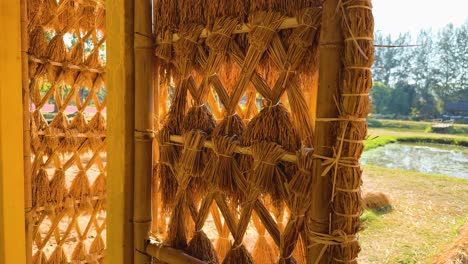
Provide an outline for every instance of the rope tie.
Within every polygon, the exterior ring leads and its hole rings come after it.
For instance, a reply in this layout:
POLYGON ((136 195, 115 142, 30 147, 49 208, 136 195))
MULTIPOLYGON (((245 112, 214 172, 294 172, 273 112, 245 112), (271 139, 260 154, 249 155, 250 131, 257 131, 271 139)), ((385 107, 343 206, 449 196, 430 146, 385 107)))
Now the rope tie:
POLYGON ((307 248, 311 248, 318 245, 324 245, 317 258, 313 264, 318 264, 324 255, 329 246, 339 245, 352 243, 357 241, 356 235, 350 235, 346 234, 343 230, 335 230, 330 234, 325 234, 309 231, 310 234, 309 239, 315 242, 307 246, 307 248))
POLYGON ((345 142, 359 144, 359 143, 363 143, 363 140, 359 140, 345 139, 343 137, 343 139, 339 137, 335 138, 339 141, 343 141, 345 142))
POLYGON ((360 188, 350 189, 346 189, 338 187, 335 187, 336 190, 341 192, 352 193, 356 193, 360 192, 360 188))
POLYGON ((369 70, 370 72, 371 68, 372 67, 360 66, 345 66, 345 69, 356 69, 369 70))
POLYGON ((265 29, 273 33, 274 33, 277 31, 267 26, 263 25, 258 25, 254 27, 259 28, 265 29))
POLYGON ((231 158, 234 156, 230 155, 224 154, 214 151, 214 152, 218 157, 222 157, 231 158))
POLYGON ((361 93, 357 94, 347 93, 345 93, 343 94, 340 95, 344 97, 361 96, 369 96, 369 93, 361 93))
POLYGON ((363 36, 359 37, 353 37, 345 38, 344 41, 349 41, 360 40, 364 40, 373 41, 373 37, 363 36))
POLYGON ((343 260, 335 258, 333 258, 334 261, 342 263, 353 263, 357 261, 357 258, 355 258, 351 260, 343 260))
POLYGON ((347 117, 329 118, 316 118, 316 121, 321 122, 326 122, 339 121, 343 121, 360 122, 366 122, 366 118, 355 117, 353 116, 349 116, 347 117))
POLYGON ((352 6, 347 6, 346 9, 354 9, 358 8, 372 10, 372 7, 367 6, 363 5, 350 5, 352 6))
POLYGON ((232 247, 232 250, 236 250, 240 248, 242 245, 242 243, 241 243, 237 245, 234 244, 232 247))
POLYGON ((351 214, 341 213, 334 210, 333 211, 334 214, 342 217, 355 218, 360 217, 361 214, 359 213, 351 214))

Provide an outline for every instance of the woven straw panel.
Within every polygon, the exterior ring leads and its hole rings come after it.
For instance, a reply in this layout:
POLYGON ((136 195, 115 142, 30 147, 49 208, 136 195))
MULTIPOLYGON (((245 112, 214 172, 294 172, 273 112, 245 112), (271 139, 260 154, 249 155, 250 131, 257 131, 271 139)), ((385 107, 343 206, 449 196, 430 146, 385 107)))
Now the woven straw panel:
POLYGON ((33 224, 33 263, 103 263, 105 255, 106 144, 105 140, 106 130, 105 21, 104 2, 99 0, 28 0, 29 66, 29 87, 31 107, 32 191, 33 207, 27 217, 33 224))
POLYGON ((299 233, 304 231, 304 215, 310 204, 306 194, 310 194, 312 157, 311 151, 301 151, 301 146, 310 147, 313 139, 309 106, 303 91, 314 85, 309 77, 316 71, 316 50, 321 11, 316 8, 306 8, 297 12, 298 26, 293 29, 283 30, 278 29, 286 16, 276 12, 259 12, 250 23, 252 27, 248 34, 235 35, 233 31, 239 26, 239 20, 232 17, 222 17, 215 20, 207 38, 200 37, 203 27, 196 24, 182 25, 177 32, 179 39, 173 43, 171 31, 157 34, 158 43, 156 51, 160 90, 159 97, 159 112, 162 120, 158 135, 160 159, 154 180, 154 199, 155 203, 153 233, 171 247, 185 250, 191 255, 212 263, 252 263, 245 260, 251 258, 257 263, 305 263, 305 247, 299 233), (287 163, 279 159, 287 152, 298 152, 298 164, 287 163), (234 150, 239 146, 249 146, 252 156, 236 154, 234 150), (184 143, 178 144, 170 140, 170 135, 183 135, 184 143), (202 148, 208 140, 215 146, 211 149, 202 148), (207 243, 211 243, 214 251, 206 247, 207 243), (289 184, 283 181, 285 177, 289 180, 289 184))

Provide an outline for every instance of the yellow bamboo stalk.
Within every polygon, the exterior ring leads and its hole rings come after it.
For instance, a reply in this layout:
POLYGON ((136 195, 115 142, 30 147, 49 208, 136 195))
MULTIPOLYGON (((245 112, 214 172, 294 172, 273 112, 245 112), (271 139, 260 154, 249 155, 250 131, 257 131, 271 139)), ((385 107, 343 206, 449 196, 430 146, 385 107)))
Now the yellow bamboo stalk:
POLYGON ((145 252, 146 243, 149 237, 151 230, 152 213, 151 202, 151 182, 153 170, 152 149, 152 132, 154 120, 153 109, 153 57, 152 48, 153 42, 151 38, 152 32, 151 0, 135 0, 134 13, 134 44, 135 66, 135 156, 133 214, 134 238, 134 246, 135 250, 133 263, 138 264, 150 263, 151 259, 145 252))
MULTIPOLYGON (((282 24, 280 25, 279 30, 286 29, 294 28, 300 26, 298 22, 296 17, 289 17, 284 20, 282 24)), ((235 30, 234 29, 233 34, 241 34, 250 32, 250 31, 252 27, 250 24, 239 24, 235 30)), ((211 33, 208 29, 204 28, 199 38, 207 38, 211 33)), ((172 38, 172 42, 177 42, 180 38, 180 36, 176 33, 174 33, 172 38)), ((158 44, 162 41, 158 39, 157 43, 158 44)))
MULTIPOLYGON (((320 56, 319 67, 319 84, 317 96, 316 113, 317 119, 322 118, 331 118, 338 117, 338 110, 334 100, 338 94, 338 88, 340 84, 341 58, 340 56, 343 45, 340 21, 340 13, 336 12, 339 0, 330 0, 324 2, 323 8, 322 21, 319 51, 320 56)), ((314 160, 314 185, 311 197, 312 203, 309 215, 310 219, 310 230, 317 233, 329 234, 329 219, 330 211, 329 204, 331 193, 330 183, 331 179, 328 175, 323 177, 321 175, 324 168, 320 159, 314 160)), ((326 156, 332 156, 331 148, 335 143, 336 139, 331 122, 317 121, 315 127, 315 135, 314 140, 315 154, 326 156)), ((322 250, 325 245, 319 244, 309 248, 307 255, 308 263, 314 263, 320 256, 322 250)), ((328 256, 322 256, 320 263, 327 263, 328 256)), ((312 245, 315 241, 308 241, 312 245)))
MULTIPOLYGON (((293 163, 297 163, 297 156, 293 153, 285 153, 280 159, 280 160, 293 163)), ((249 147, 243 147, 237 146, 234 151, 234 152, 246 155, 252 155, 252 153, 249 147)), ((174 143, 178 143, 183 144, 184 140, 182 136, 176 135, 171 135, 170 137, 170 141, 174 143)), ((205 148, 214 149, 214 143, 208 140, 204 142, 204 146, 205 148)))
POLYGON ((107 99, 108 103, 107 122, 108 135, 107 142, 108 175, 107 182, 107 233, 107 252, 106 262, 116 264, 133 263, 133 226, 130 220, 133 215, 133 190, 134 156, 133 134, 134 130, 134 92, 135 84, 134 80, 133 23, 133 10, 134 0, 113 0, 111 4, 106 4, 107 50, 107 84, 108 90, 107 99))
POLYGON ((2 61, 0 65, 0 77, 2 81, 0 85, 0 263, 26 263, 24 202, 25 194, 24 195, 23 140, 22 134, 23 130, 22 92, 20 88, 22 84, 21 49, 21 7, 19 1, 2 1, 0 5, 0 32, 9 32, 0 36, 0 57, 2 61))
POLYGON ((30 119, 30 114, 29 110, 30 106, 29 87, 28 56, 27 52, 29 48, 28 35, 27 0, 20 0, 21 18, 21 36, 22 82, 23 106, 23 153, 24 175, 25 222, 26 242, 26 263, 28 264, 32 263, 33 224, 29 216, 32 209, 32 188, 31 153, 31 142, 30 119))
POLYGON ((169 264, 208 264, 191 256, 184 253, 183 251, 164 246, 153 243, 150 242, 146 247, 146 253, 159 260, 169 264))

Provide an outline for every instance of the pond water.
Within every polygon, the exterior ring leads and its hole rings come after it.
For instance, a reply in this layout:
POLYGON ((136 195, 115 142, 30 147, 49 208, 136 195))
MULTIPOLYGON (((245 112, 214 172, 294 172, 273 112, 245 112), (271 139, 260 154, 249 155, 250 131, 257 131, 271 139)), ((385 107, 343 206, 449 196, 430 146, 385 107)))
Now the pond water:
POLYGON ((468 148, 456 146, 448 145, 412 143, 393 143, 364 152, 361 158, 361 164, 367 164, 413 171, 417 171, 425 173, 436 174, 440 174, 452 176, 460 178, 468 178, 468 148))

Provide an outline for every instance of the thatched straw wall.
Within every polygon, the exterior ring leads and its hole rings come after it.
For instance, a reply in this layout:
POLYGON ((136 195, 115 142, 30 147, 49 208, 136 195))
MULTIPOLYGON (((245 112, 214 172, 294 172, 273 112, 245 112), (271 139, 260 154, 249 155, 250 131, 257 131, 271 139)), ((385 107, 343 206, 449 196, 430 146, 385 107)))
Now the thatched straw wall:
MULTIPOLYGON (((153 234, 171 248, 168 252, 179 256, 173 248, 209 263, 298 263, 314 262, 355 263, 359 249, 356 237, 362 205, 360 194, 361 172, 358 163, 366 130, 365 118, 369 103, 368 95, 371 84, 370 68, 373 58, 372 33, 373 27, 370 0, 334 0, 324 4, 319 0, 263 1, 154 0, 154 73, 156 117, 152 116, 151 68, 152 60, 148 56, 153 47, 149 17, 134 18, 136 95, 135 184, 134 208, 136 261, 144 262, 149 215, 149 175, 154 170, 153 214, 153 234), (156 122, 155 168, 150 168, 153 118, 156 122), (331 38, 321 37, 324 22, 334 31, 331 38), (321 221, 321 229, 313 227, 317 219, 321 221), (327 64, 325 55, 334 60, 327 64), (328 47, 335 48, 320 55, 328 47)), ((28 0, 24 19, 27 23, 28 55, 27 83, 30 103, 31 193, 27 208, 28 233, 33 263, 103 262, 105 253, 105 182, 106 178, 105 141, 105 65, 103 51, 105 43, 104 2, 99 0, 28 0), (45 110, 52 102, 55 109, 46 115, 45 110), (74 108, 73 115, 69 115, 70 105, 74 108)), ((135 1, 135 14, 149 14, 150 1, 135 1)), ((148 247, 161 254, 161 248, 148 247)))
POLYGON ((23 28, 25 49, 27 53, 27 69, 25 73, 25 114, 29 115, 30 122, 25 130, 29 133, 31 157, 27 164, 32 161, 29 173, 26 177, 26 193, 30 194, 26 210, 27 220, 28 255, 32 256, 32 263, 64 263, 75 262, 100 263, 104 261, 105 244, 106 142, 105 55, 105 9, 103 1, 89 0, 26 0, 27 11, 22 14, 27 26, 23 28))
MULTIPOLYGON (((355 262, 359 249, 355 236, 359 228, 358 217, 361 211, 359 159, 366 130, 365 119, 369 105, 368 94, 371 83, 369 68, 373 58, 372 34, 373 24, 369 1, 334 1, 328 5, 329 17, 322 17, 322 1, 202 1, 198 0, 170 1, 154 1, 154 29, 156 41, 156 83, 159 87, 158 100, 158 160, 155 177, 154 201, 160 206, 154 207, 154 234, 171 246, 210 263, 305 263, 306 252, 316 245, 321 245, 316 253, 310 253, 309 262, 355 262), (342 46, 334 51, 337 56, 342 56, 333 67, 323 70, 335 72, 327 76, 338 76, 333 81, 339 86, 327 101, 315 102, 318 66, 320 30, 323 19, 336 20, 338 41, 342 46), (324 216, 326 229, 319 231, 307 227, 311 222, 312 191, 321 177, 329 177, 322 189, 327 200, 315 207, 324 216), (333 132, 319 136, 329 139, 318 141, 329 145, 313 146, 315 121, 328 124, 333 132), (325 105, 334 112, 333 116, 321 116, 316 121, 310 108, 319 109, 325 105), (314 153, 313 148, 326 148, 331 151, 314 153)), ((338 43, 322 43, 322 45, 338 45, 338 43)))

